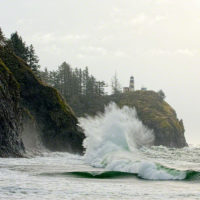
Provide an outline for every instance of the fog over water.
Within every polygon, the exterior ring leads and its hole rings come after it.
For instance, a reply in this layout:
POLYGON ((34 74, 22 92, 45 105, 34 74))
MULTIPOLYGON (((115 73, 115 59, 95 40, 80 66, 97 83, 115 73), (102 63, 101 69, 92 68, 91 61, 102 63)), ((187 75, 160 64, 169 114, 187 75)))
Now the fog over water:
POLYGON ((65 60, 73 66, 82 68, 88 66, 91 73, 99 79, 105 80, 109 84, 112 77, 116 71, 123 87, 128 85, 129 77, 134 75, 136 83, 136 89, 140 89, 143 86, 156 91, 162 88, 167 97, 166 99, 176 110, 179 118, 183 119, 186 131, 186 138, 189 143, 200 143, 199 124, 200 81, 199 77, 200 71, 199 65, 200 61, 200 28, 199 24, 200 20, 200 0, 194 0, 100 0, 86 0, 82 1, 76 0, 41 0, 20 0, 16 1, 10 0, 0 0, 1 5, 0 20, 0 26, 7 37, 16 30, 28 44, 33 44, 40 59, 41 66, 53 70, 65 60))

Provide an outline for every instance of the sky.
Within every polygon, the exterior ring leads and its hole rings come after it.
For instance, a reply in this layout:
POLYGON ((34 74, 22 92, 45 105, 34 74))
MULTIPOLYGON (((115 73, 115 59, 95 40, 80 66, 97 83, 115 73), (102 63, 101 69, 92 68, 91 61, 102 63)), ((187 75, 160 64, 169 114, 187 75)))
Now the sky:
POLYGON ((128 86, 130 76, 133 75, 135 79, 135 88, 139 89, 144 86, 151 90, 157 91, 162 88, 166 95, 166 100, 176 111, 179 119, 183 119, 186 131, 185 135, 188 143, 200 144, 200 129, 199 122, 200 108, 199 104, 200 100, 200 0, 19 0, 15 1, 11 0, 0 0, 0 26, 7 37, 12 33, 17 31, 28 45, 33 44, 40 61, 42 68, 46 67, 50 70, 56 69, 64 61, 68 62, 72 67, 84 68, 88 66, 91 73, 100 80, 104 80, 110 85, 111 79, 116 72, 120 81, 122 86, 128 86))

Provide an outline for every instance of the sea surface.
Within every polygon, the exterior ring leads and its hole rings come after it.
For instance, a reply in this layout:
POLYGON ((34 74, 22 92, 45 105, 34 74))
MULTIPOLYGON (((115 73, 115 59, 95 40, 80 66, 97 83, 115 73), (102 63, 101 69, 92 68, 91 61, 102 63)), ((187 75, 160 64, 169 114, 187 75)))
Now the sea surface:
POLYGON ((25 200, 61 200, 65 199, 74 200, 121 200, 125 199, 138 200, 166 200, 170 199, 177 200, 189 200, 200 199, 200 146, 190 146, 180 149, 157 146, 152 146, 154 139, 154 132, 143 125, 141 121, 138 119, 136 110, 128 107, 119 108, 112 103, 105 108, 105 112, 94 117, 88 117, 79 119, 80 125, 84 130, 86 137, 83 143, 85 149, 84 156, 57 152, 49 152, 42 148, 29 149, 27 153, 27 158, 0 158, 0 199, 5 200, 12 200, 16 199, 25 200))
POLYGON ((152 163, 158 163, 165 167, 164 169, 157 167, 158 172, 163 170, 171 176, 171 180, 159 180, 156 175, 157 180, 142 178, 139 174, 135 173, 106 172, 105 168, 95 168, 90 166, 82 156, 65 153, 50 152, 42 153, 41 155, 28 158, 0 158, 0 199, 5 200, 21 199, 30 200, 45 200, 49 199, 56 200, 71 199, 76 200, 91 199, 89 200, 100 199, 139 199, 146 200, 159 199, 187 200, 194 199, 200 199, 200 178, 199 174, 200 170, 200 146, 192 147, 193 146, 182 149, 169 149, 165 147, 160 147, 142 148, 138 150, 143 156, 148 158, 148 162, 144 165, 148 168, 149 162, 149 174, 156 173, 151 171, 152 163), (177 177, 176 171, 184 173, 181 177, 177 177), (176 169, 175 172, 168 170, 171 168, 176 169), (173 176, 176 177, 173 181, 173 176))

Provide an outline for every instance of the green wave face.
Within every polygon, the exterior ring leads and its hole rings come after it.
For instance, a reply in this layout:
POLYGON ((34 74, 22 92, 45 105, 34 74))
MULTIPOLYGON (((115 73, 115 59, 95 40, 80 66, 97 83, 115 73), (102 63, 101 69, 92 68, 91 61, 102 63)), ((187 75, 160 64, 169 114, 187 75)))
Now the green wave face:
POLYGON ((70 176, 78 178, 86 178, 93 179, 91 178, 98 179, 106 179, 123 178, 135 177, 138 175, 131 173, 115 171, 71 171, 73 172, 56 173, 44 173, 39 175, 48 176, 70 176))
POLYGON ((182 180, 200 180, 200 172, 198 171, 191 170, 187 170, 183 171, 171 168, 166 167, 159 164, 157 164, 157 169, 165 170, 166 172, 170 174, 175 176, 179 174, 180 173, 185 173, 186 175, 184 179, 182 180))
POLYGON ((114 171, 106 171, 104 172, 100 171, 102 172, 96 171, 86 171, 80 172, 82 171, 78 171, 74 172, 69 172, 66 174, 70 175, 80 178, 87 178, 104 179, 121 178, 128 177, 132 177, 136 176, 136 174, 124 172, 114 171))
MULTIPOLYGON (((68 172, 64 174, 69 175, 71 175, 80 178, 89 178, 102 179, 106 179, 123 178, 128 178, 135 177, 142 178, 137 176, 139 175, 135 174, 126 172, 114 171, 107 171, 103 172, 93 171, 77 171, 75 172, 68 172)), ((191 171, 187 170, 189 171, 184 171, 186 172, 186 176, 184 180, 189 180, 187 181, 194 180, 199 180, 200 182, 200 172, 196 171, 191 171)), ((173 169, 168 168, 164 167, 166 168, 161 168, 164 169, 169 173, 176 175, 178 172, 182 172, 181 171, 173 169)))
POLYGON ((196 171, 188 170, 186 172, 186 176, 185 180, 199 180, 200 182, 200 172, 196 171))
MULTIPOLYGON (((137 174, 125 172, 115 171, 71 171, 73 172, 55 173, 48 173, 42 174, 40 175, 51 176, 70 176, 78 178, 98 179, 107 179, 124 178, 131 178, 136 177, 141 179, 145 179, 143 178, 142 178, 137 174)), ((166 170, 169 173, 176 175, 177 173, 184 172, 186 173, 186 177, 182 180, 190 181, 195 180, 200 181, 200 172, 196 171, 183 171, 172 169, 165 167, 161 167, 162 170, 166 170)))

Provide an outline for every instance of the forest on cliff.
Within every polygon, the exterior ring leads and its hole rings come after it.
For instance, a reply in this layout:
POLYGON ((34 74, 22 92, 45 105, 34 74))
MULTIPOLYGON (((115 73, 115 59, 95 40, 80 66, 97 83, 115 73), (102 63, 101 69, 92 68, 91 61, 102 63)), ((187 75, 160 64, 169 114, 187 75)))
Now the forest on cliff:
MULTIPOLYGON (((57 89, 68 103, 74 111, 77 116, 82 116, 85 114, 95 115, 99 111, 103 111, 105 105, 110 102, 110 97, 105 90, 106 87, 109 85, 103 81, 99 81, 92 75, 90 73, 87 66, 83 69, 79 68, 73 68, 65 61, 54 70, 50 71, 46 68, 42 68, 39 64, 39 58, 36 54, 33 45, 27 45, 20 35, 16 32, 11 34, 10 38, 6 39, 3 35, 2 31, 0 30, 1 37, 1 41, 11 50, 18 56, 24 60, 37 77, 39 79, 44 83, 48 85, 57 89)), ((111 96, 119 96, 122 92, 118 78, 115 73, 111 81, 112 92, 111 96)))

